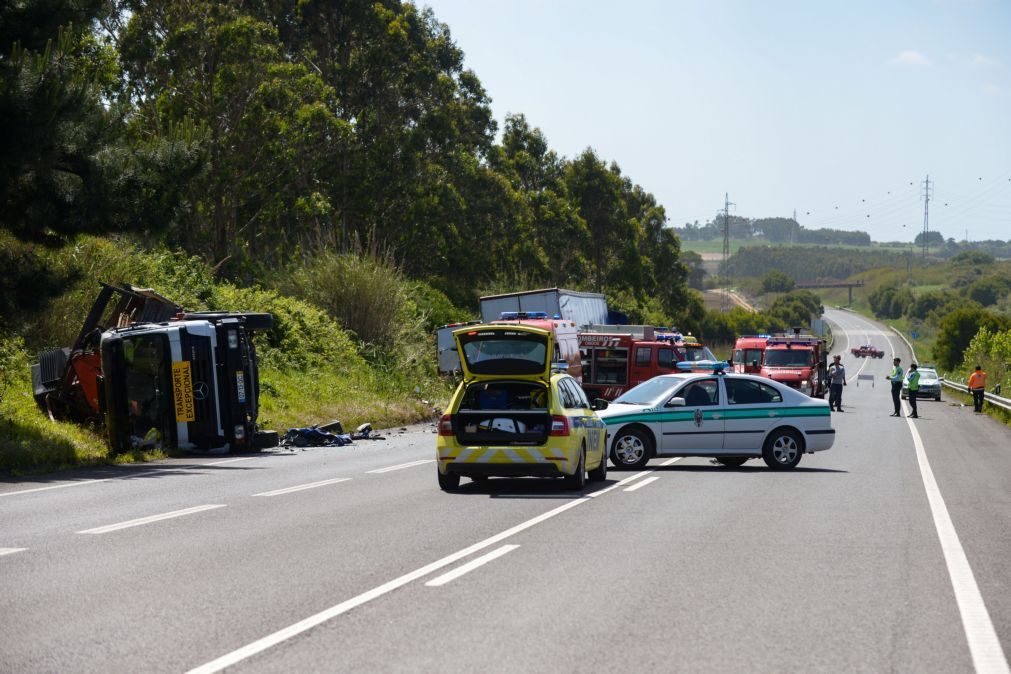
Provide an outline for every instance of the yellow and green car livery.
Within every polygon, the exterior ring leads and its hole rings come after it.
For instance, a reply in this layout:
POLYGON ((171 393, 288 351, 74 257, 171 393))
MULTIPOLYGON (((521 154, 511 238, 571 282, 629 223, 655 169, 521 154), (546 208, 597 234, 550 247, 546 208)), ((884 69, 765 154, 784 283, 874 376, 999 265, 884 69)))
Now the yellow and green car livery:
POLYGON ((738 466, 750 459, 762 457, 772 469, 789 469, 795 467, 803 454, 830 449, 834 441, 830 410, 827 403, 769 379, 744 374, 694 373, 656 377, 628 391, 600 413, 611 436, 610 457, 614 465, 640 469, 654 456, 711 456, 724 465, 738 466))
POLYGON ((461 477, 469 477, 475 481, 494 476, 523 476, 564 477, 568 487, 582 490, 587 479, 602 480, 606 477, 606 428, 576 380, 562 371, 564 363, 556 363, 553 334, 543 329, 521 325, 476 325, 453 332, 464 376, 439 423, 437 446, 438 480, 441 488, 451 492, 459 487, 461 477))

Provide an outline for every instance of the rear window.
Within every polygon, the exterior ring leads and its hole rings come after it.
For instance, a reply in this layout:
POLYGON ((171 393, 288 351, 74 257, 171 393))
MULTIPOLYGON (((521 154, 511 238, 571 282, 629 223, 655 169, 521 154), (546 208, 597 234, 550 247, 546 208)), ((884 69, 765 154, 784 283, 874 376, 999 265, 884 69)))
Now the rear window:
POLYGON ((460 337, 463 349, 463 356, 470 371, 476 374, 502 374, 531 375, 545 372, 547 365, 545 339, 525 332, 503 330, 490 332, 486 331, 460 337))

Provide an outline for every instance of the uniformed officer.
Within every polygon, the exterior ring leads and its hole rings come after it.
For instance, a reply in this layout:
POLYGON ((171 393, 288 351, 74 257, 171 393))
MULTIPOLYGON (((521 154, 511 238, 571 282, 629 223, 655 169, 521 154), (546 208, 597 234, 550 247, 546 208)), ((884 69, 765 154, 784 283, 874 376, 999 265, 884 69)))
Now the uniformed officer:
POLYGON ((904 373, 900 364, 901 359, 897 357, 893 358, 893 368, 890 374, 885 377, 891 382, 891 392, 894 408, 894 413, 889 416, 901 417, 900 399, 901 389, 904 373))

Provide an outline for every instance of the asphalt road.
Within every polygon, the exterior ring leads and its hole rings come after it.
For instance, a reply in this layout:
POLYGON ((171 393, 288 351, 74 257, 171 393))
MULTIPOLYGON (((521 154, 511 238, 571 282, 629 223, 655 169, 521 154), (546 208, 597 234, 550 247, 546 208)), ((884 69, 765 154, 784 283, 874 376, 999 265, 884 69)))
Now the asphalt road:
POLYGON ((0 671, 251 671, 770 671, 1005 671, 1011 638, 1011 497, 1011 430, 960 406, 922 401, 918 421, 892 418, 886 375, 893 352, 909 360, 898 338, 855 314, 830 310, 839 352, 868 341, 886 349, 884 360, 843 357, 850 374, 833 450, 805 457, 793 473, 769 472, 759 460, 731 470, 700 459, 653 461, 644 472, 611 472, 607 483, 579 495, 545 480, 494 480, 445 495, 435 485, 434 428, 425 426, 354 446, 242 457, 195 458, 0 483, 0 671))

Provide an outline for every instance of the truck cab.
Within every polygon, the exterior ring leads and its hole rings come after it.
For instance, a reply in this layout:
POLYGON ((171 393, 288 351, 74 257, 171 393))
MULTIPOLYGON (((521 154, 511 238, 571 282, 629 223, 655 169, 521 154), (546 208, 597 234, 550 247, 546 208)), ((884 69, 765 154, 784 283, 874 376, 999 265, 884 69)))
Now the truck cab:
POLYGON ((827 354, 825 342, 814 336, 796 331, 792 334, 775 335, 768 338, 759 375, 769 378, 796 389, 812 397, 823 397, 827 391, 827 354))
POLYGON ((757 375, 761 373, 764 357, 769 335, 745 335, 738 338, 735 344, 732 360, 733 370, 736 373, 757 375))
POLYGON ((186 312, 178 305, 150 289, 103 284, 73 346, 43 351, 31 369, 34 397, 40 408, 54 418, 103 427, 113 453, 142 448, 180 449, 210 452, 244 451, 276 445, 276 433, 257 430, 259 378, 252 331, 271 328, 274 319, 270 314, 227 312, 186 312))
POLYGON ((579 332, 579 345, 582 355, 583 389, 591 399, 602 398, 609 401, 619 396, 628 389, 661 374, 679 373, 678 364, 684 360, 684 352, 670 341, 657 339, 651 326, 621 326, 630 332, 579 332))

